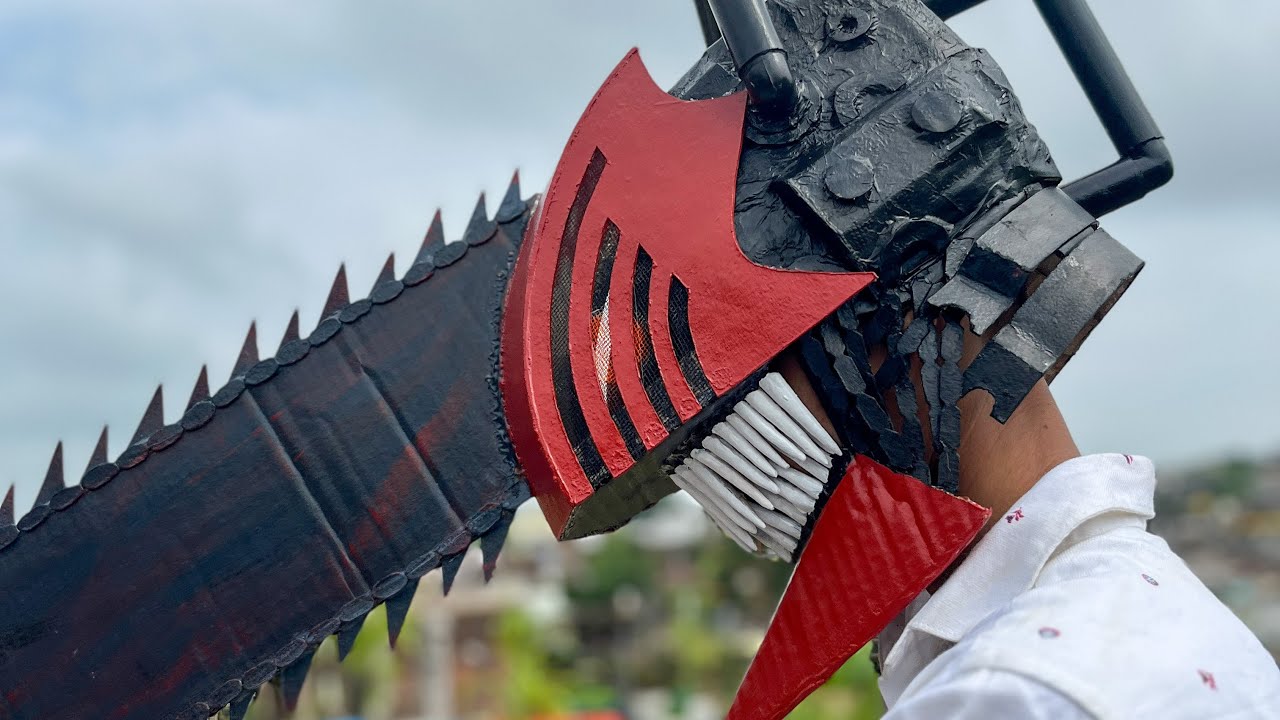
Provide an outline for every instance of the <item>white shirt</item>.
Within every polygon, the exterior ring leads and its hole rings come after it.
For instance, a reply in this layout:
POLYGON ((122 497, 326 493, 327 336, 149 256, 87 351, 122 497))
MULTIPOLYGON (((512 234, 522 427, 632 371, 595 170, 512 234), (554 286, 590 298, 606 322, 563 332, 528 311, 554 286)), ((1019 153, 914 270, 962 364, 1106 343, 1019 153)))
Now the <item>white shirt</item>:
POLYGON ((1147 520, 1154 516, 1155 471, 1149 459, 1123 455, 1097 455, 1069 460, 1048 473, 983 537, 935 594, 922 596, 881 636, 882 670, 880 687, 889 710, 885 720, 992 718, 1280 718, 1280 669, 1250 631, 1204 586, 1160 538, 1145 531, 1147 520))

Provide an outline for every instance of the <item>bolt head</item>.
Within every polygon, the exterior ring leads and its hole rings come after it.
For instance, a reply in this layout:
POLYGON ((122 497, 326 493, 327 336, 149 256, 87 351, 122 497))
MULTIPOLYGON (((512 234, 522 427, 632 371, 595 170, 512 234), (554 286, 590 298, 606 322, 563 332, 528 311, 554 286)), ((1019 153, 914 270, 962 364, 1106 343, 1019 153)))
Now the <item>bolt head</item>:
POLYGON ((828 191, 839 200, 848 201, 854 201, 867 197, 870 193, 874 186, 874 172, 869 162, 862 158, 855 158, 850 161, 839 161, 831 165, 824 177, 824 182, 828 191))
POLYGON ((926 93, 916 100, 911 111, 913 123, 922 130, 932 133, 944 133, 952 130, 962 121, 964 108, 961 99, 947 92, 940 90, 934 90, 926 93))

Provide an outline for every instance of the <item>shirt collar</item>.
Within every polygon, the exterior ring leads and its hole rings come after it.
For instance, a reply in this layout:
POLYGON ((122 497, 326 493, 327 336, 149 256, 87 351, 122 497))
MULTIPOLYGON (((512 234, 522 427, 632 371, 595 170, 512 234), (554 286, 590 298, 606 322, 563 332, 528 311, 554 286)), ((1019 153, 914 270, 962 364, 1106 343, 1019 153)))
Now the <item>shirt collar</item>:
POLYGON ((1049 472, 999 519, 918 613, 909 621, 903 640, 914 632, 923 632, 954 644, 986 617, 1032 587, 1043 568, 1069 535, 1093 518, 1118 512, 1131 515, 1137 524, 1154 517, 1155 476, 1153 463, 1145 457, 1115 454, 1083 456, 1062 463, 1049 472))

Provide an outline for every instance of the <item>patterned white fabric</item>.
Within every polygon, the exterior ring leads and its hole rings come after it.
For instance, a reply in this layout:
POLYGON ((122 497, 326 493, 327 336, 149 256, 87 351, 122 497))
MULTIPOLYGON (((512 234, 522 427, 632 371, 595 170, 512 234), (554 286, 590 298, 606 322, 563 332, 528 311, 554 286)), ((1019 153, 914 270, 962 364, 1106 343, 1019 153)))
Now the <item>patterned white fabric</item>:
POLYGON ((1280 718, 1280 669, 1255 637, 1193 574, 1159 537, 1146 532, 1146 523, 1154 514, 1155 471, 1149 459, 1124 455, 1096 455, 1069 460, 1046 475, 979 542, 936 593, 913 604, 904 623, 881 638, 884 661, 880 686, 889 710, 887 720, 926 718, 1280 718))

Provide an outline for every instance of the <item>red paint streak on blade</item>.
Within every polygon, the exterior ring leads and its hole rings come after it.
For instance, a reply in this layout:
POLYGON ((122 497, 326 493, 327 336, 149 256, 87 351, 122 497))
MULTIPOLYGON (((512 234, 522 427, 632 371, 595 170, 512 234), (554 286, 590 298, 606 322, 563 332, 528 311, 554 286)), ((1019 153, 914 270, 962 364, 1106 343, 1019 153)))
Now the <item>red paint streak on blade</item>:
POLYGON ((784 717, 906 607, 908 603, 940 575, 973 540, 991 514, 987 508, 928 486, 913 477, 898 474, 867 458, 858 455, 823 510, 759 650, 727 716, 731 720, 768 720, 784 717))

